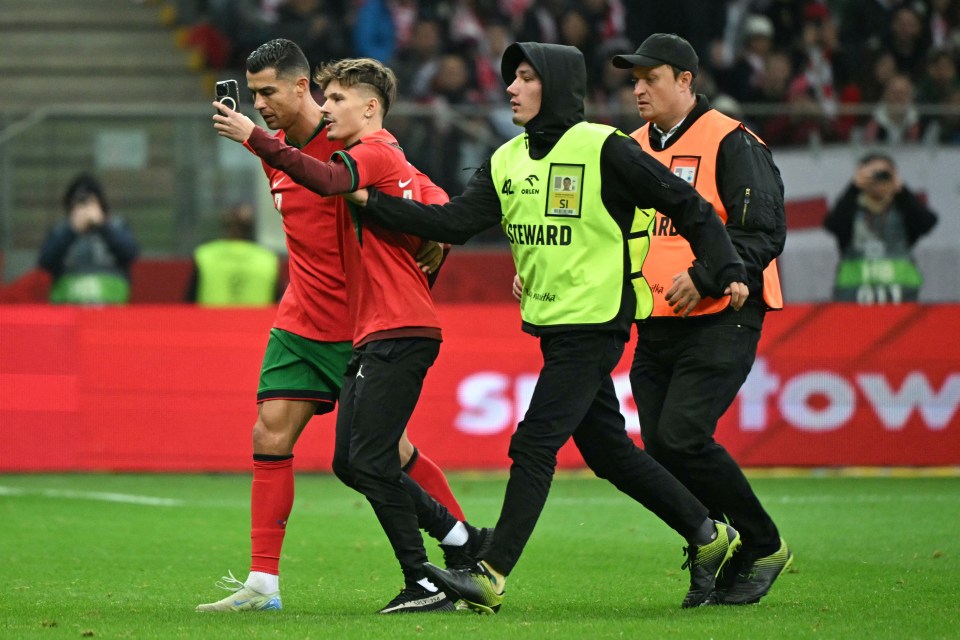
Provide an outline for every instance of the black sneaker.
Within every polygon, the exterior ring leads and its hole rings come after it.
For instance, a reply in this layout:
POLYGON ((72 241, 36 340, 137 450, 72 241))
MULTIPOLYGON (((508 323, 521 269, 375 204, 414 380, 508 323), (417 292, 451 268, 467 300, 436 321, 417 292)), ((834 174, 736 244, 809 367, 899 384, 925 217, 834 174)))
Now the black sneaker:
POLYGON ((451 598, 462 601, 469 608, 479 613, 491 614, 498 612, 502 603, 504 594, 504 579, 498 579, 486 569, 483 563, 478 563, 471 568, 455 570, 445 570, 430 563, 425 563, 423 567, 427 577, 431 580, 451 598))
POLYGON ((494 528, 477 528, 465 523, 469 537, 467 542, 460 546, 440 545, 444 555, 444 563, 446 568, 452 570, 464 569, 472 567, 487 553, 492 545, 494 537, 494 528))
POLYGON ((719 605, 722 595, 732 584, 734 578, 739 570, 740 562, 744 556, 744 547, 742 546, 721 569, 716 578, 715 588, 705 600, 702 606, 708 606, 719 605))
POLYGON ((758 558, 743 558, 739 569, 733 573, 728 583, 717 587, 713 600, 718 604, 733 605, 752 604, 756 603, 769 592, 774 582, 792 563, 793 555, 782 537, 780 548, 772 554, 758 558))
POLYGON ((389 603, 378 612, 382 614, 452 611, 456 610, 454 603, 447 597, 443 591, 432 592, 419 584, 414 583, 407 586, 389 603))
POLYGON ((683 608, 697 607, 706 603, 714 591, 717 576, 721 569, 741 543, 739 533, 732 527, 720 522, 714 522, 717 529, 717 537, 707 545, 691 545, 683 549, 688 558, 680 568, 690 570, 690 587, 682 603, 683 608))

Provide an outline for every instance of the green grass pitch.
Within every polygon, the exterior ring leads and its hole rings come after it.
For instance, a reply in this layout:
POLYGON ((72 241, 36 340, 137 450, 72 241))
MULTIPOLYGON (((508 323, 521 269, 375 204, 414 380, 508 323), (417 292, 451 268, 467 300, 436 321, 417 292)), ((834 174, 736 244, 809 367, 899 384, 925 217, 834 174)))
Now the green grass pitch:
MULTIPOLYGON (((282 613, 195 614, 194 605, 224 596, 213 583, 230 568, 242 581, 249 567, 248 475, 0 475, 0 638, 144 638, 421 639, 746 638, 960 638, 960 477, 754 477, 754 486, 796 554, 793 567, 758 606, 680 609, 688 578, 681 569, 683 540, 665 525, 602 481, 574 472, 558 476, 537 530, 507 585, 507 597, 499 616, 481 616, 468 612, 382 616, 372 613, 394 596, 401 586, 400 571, 368 504, 329 475, 300 474, 281 564, 282 613)), ((451 483, 473 524, 493 526, 505 487, 505 475, 451 474, 451 483)), ((426 542, 432 559, 441 559, 435 541, 426 542)))

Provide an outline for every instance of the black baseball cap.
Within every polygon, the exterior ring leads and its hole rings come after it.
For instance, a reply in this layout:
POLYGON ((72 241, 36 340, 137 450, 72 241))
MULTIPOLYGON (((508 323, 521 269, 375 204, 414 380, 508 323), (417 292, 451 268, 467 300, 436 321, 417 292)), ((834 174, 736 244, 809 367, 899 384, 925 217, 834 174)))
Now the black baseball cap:
POLYGON ((617 55, 612 58, 612 63, 615 67, 627 69, 637 66, 656 66, 667 64, 682 70, 692 72, 695 76, 698 70, 699 60, 697 55, 693 48, 687 40, 675 34, 655 33, 647 38, 640 46, 633 55, 617 55))

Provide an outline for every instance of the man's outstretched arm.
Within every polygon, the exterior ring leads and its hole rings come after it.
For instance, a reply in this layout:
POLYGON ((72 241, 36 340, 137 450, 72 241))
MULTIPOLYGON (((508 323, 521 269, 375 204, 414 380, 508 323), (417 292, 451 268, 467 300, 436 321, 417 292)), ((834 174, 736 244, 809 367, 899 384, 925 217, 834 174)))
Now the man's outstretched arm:
POLYGON ((440 242, 462 244, 478 233, 500 222, 501 216, 500 202, 490 176, 487 164, 475 172, 462 194, 443 205, 427 205, 408 199, 386 195, 373 188, 347 195, 353 206, 357 206, 365 218, 387 229, 427 237, 440 242))

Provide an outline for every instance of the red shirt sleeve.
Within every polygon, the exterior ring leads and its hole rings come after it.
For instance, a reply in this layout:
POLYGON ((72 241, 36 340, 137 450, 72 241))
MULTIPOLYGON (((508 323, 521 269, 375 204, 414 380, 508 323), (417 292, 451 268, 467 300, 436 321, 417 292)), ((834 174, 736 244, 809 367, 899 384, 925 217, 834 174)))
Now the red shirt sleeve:
POLYGON ((344 163, 334 161, 324 162, 303 153, 298 149, 271 135, 259 127, 255 127, 246 144, 268 165, 285 173, 296 182, 316 193, 326 196, 353 191, 353 177, 350 170, 344 163))
POLYGON ((449 201, 449 196, 443 189, 438 186, 424 173, 414 166, 421 189, 421 201, 425 204, 435 204, 442 205, 449 201))

